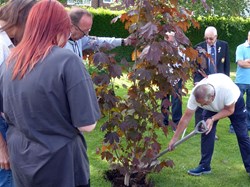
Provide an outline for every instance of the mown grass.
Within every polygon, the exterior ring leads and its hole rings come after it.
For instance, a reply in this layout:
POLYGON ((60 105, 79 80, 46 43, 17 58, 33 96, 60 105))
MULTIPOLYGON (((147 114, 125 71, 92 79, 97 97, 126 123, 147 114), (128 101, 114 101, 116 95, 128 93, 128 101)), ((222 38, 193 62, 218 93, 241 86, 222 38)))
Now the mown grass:
MULTIPOLYGON (((215 148, 211 168, 212 166, 212 172, 211 174, 198 177, 191 176, 187 174, 187 170, 196 167, 200 159, 200 134, 193 137, 186 142, 178 146, 175 150, 164 155, 160 159, 172 159, 176 165, 172 168, 165 168, 159 173, 153 173, 147 176, 154 183, 155 187, 198 187, 202 186, 211 187, 217 187, 221 186, 230 187, 250 187, 250 178, 245 171, 239 150, 235 134, 229 134, 229 126, 230 122, 227 118, 220 121, 217 127, 217 134, 219 139, 215 144, 215 148)), ((88 153, 90 161, 91 177, 91 187, 110 187, 112 184, 104 179, 104 172, 109 169, 109 164, 101 159, 101 156, 96 154, 96 148, 101 146, 104 134, 100 131, 100 125, 103 121, 99 121, 97 128, 92 132, 88 134, 85 134, 88 146, 88 153)), ((170 129, 169 134, 166 138, 163 133, 159 132, 160 140, 162 142, 162 149, 166 148, 173 134, 173 133, 170 129)), ((194 120, 193 118, 187 130, 186 134, 190 133, 194 127, 194 120)), ((183 109, 184 111, 188 97, 188 96, 183 97, 183 98, 183 109)), ((118 90, 119 94, 123 95, 127 92, 123 90, 118 90)), ((193 84, 189 82, 187 86, 190 90, 193 84)), ((231 74, 232 80, 236 76, 233 71, 231 74)))

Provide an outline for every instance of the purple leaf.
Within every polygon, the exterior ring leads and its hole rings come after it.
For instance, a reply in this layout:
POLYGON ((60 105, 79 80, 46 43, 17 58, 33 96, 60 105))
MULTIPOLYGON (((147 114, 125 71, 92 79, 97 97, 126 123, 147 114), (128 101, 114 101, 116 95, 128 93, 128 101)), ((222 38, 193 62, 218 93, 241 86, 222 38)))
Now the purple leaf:
POLYGON ((149 45, 143 49, 142 53, 140 54, 140 58, 142 59, 146 59, 148 61, 153 65, 155 65, 160 61, 162 54, 162 50, 160 44, 156 42, 152 43, 154 44, 149 45))
POLYGON ((122 74, 122 70, 121 66, 120 66, 116 64, 114 65, 110 65, 109 68, 110 76, 114 78, 118 77, 119 79, 122 74))
POLYGON ((108 63, 106 64, 110 63, 110 61, 107 54, 106 54, 102 52, 98 52, 94 54, 93 61, 96 66, 97 66, 101 63, 108 63))
POLYGON ((158 29, 156 25, 151 22, 148 22, 147 24, 140 28, 141 35, 145 38, 148 39, 152 38, 154 34, 158 33, 158 29))
POLYGON ((107 143, 113 144, 114 142, 118 143, 119 141, 119 137, 117 133, 115 132, 110 132, 112 133, 107 133, 104 138, 104 142, 107 143))

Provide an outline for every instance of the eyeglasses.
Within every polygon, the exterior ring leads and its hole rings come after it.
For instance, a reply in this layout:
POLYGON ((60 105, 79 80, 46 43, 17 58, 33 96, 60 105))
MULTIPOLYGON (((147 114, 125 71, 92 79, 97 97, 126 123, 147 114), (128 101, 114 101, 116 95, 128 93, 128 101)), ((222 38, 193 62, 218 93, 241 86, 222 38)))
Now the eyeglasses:
POLYGON ((86 29, 84 32, 79 26, 75 25, 74 26, 84 35, 82 36, 88 35, 88 33, 92 30, 90 29, 86 29))
POLYGON ((215 39, 216 38, 210 37, 204 37, 205 40, 211 40, 211 41, 215 39))

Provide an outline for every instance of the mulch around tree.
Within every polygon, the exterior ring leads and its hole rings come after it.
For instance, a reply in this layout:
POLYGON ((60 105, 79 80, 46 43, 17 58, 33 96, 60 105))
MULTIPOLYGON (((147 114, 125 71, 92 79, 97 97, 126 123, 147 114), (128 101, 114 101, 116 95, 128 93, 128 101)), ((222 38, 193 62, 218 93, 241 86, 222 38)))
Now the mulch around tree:
MULTIPOLYGON (((117 170, 107 170, 104 175, 104 178, 112 183, 112 187, 128 187, 124 185, 124 175, 120 174, 121 173, 117 170)), ((147 180, 146 178, 146 174, 142 173, 135 173, 130 176, 130 183, 129 187, 153 187, 154 186, 152 182, 147 180)))

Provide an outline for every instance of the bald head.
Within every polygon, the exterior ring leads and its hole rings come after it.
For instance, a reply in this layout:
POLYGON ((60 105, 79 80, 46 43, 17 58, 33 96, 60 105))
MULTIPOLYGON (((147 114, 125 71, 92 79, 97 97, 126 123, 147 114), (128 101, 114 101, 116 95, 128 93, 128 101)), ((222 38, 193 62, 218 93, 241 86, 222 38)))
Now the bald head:
POLYGON ((214 87, 210 84, 203 84, 198 86, 197 86, 194 91, 193 93, 197 102, 201 101, 202 100, 206 102, 210 101, 212 97, 216 96, 215 95, 215 91, 214 87))
POLYGON ((82 17, 85 16, 92 18, 93 17, 91 13, 86 10, 81 8, 75 7, 76 8, 72 8, 69 12, 69 15, 71 19, 72 24, 77 25, 78 25, 82 17))

